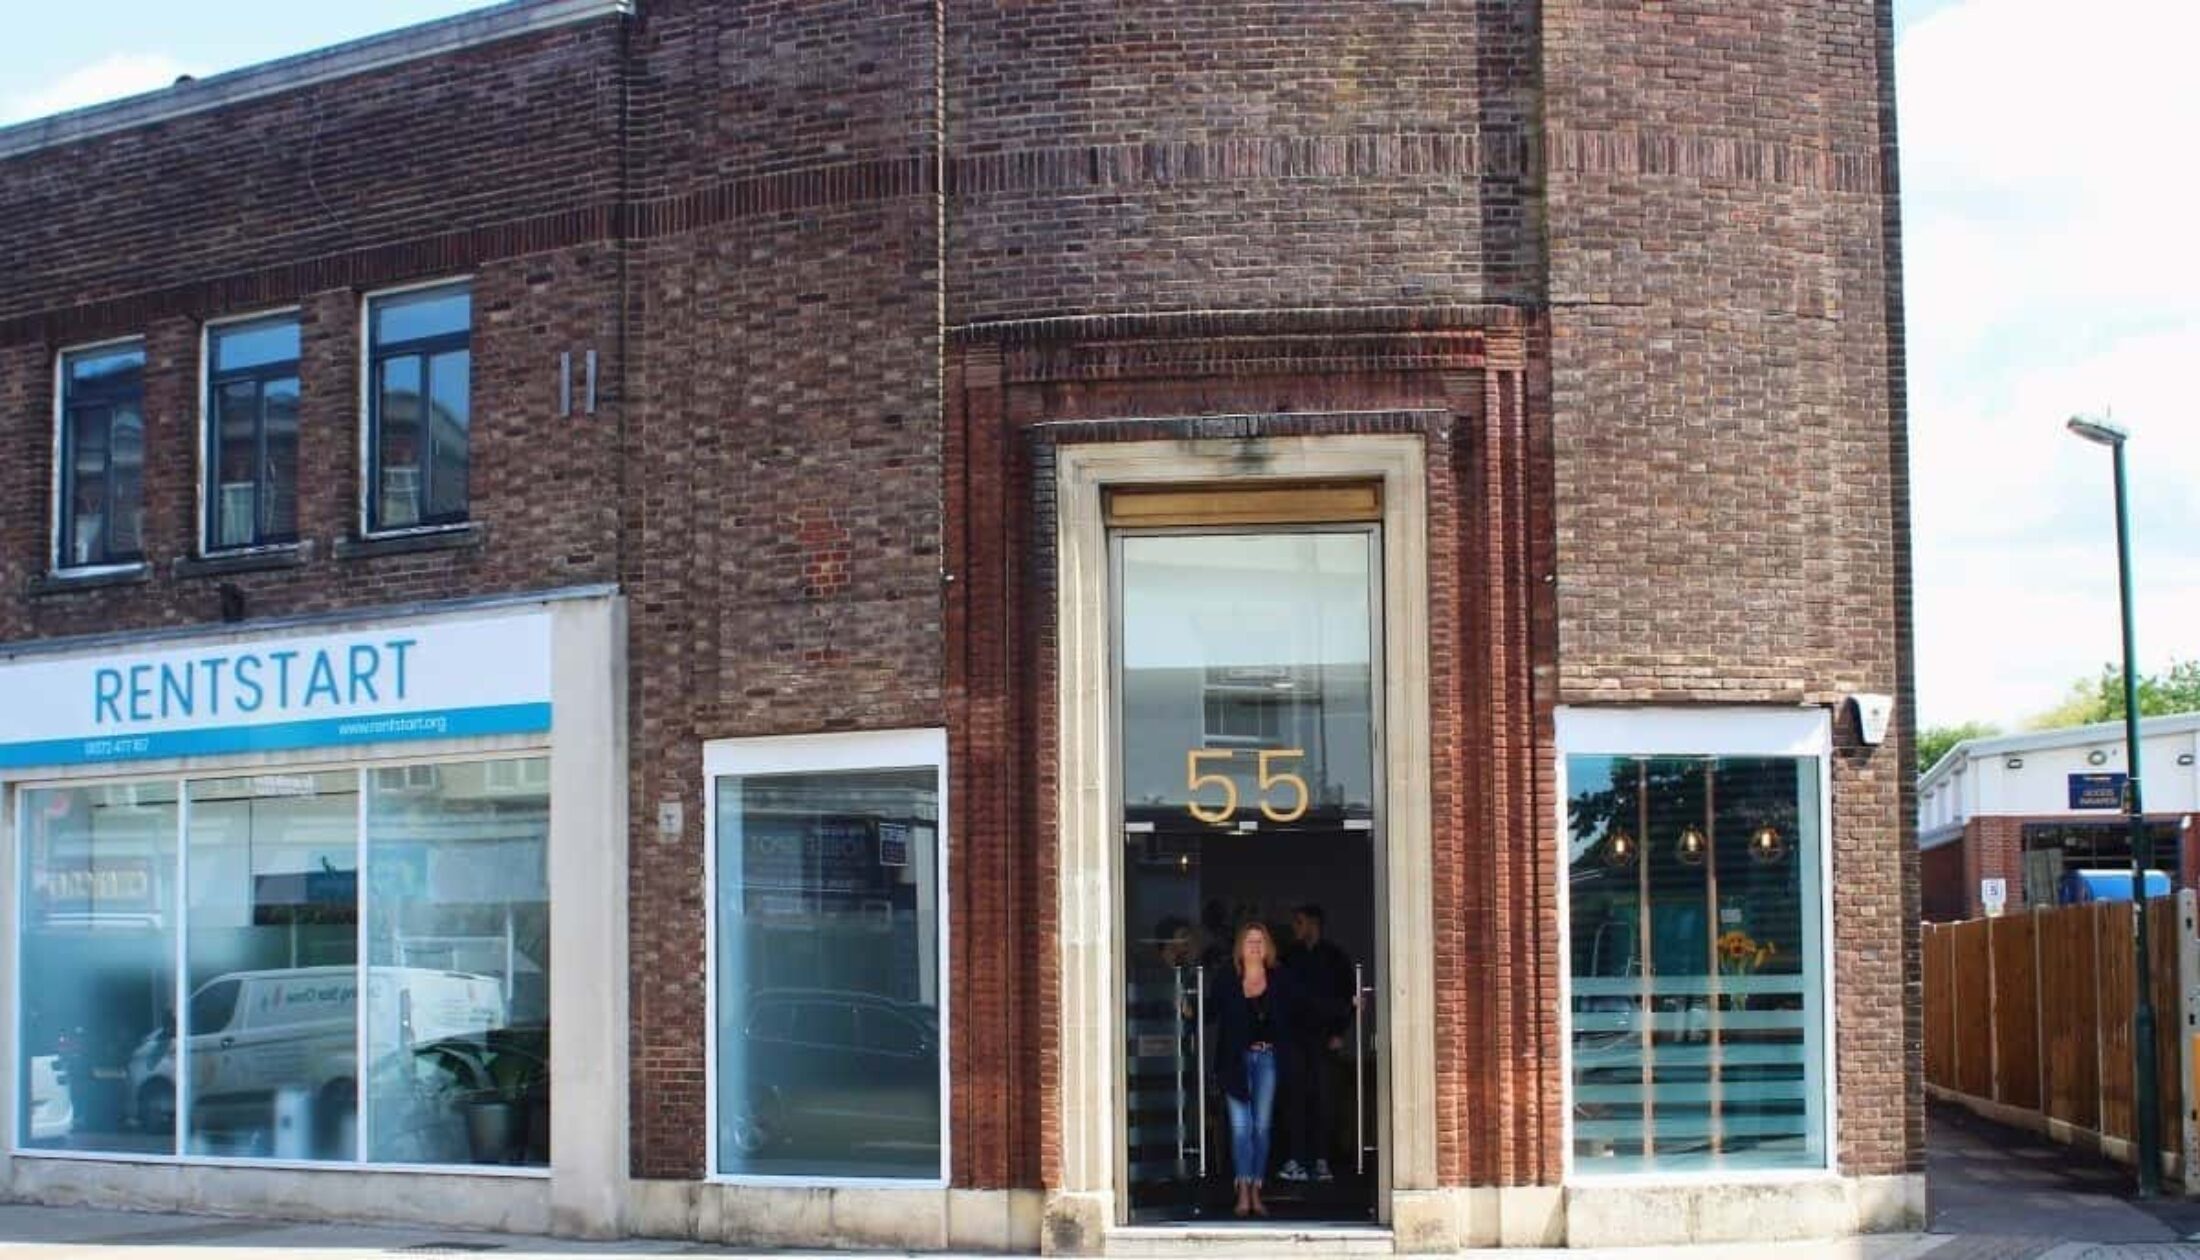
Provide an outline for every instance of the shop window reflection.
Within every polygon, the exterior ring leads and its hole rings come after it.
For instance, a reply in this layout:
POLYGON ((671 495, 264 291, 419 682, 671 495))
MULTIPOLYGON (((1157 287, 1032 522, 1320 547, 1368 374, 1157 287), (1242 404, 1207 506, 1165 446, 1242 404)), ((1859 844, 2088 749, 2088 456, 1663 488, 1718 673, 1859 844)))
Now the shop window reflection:
POLYGON ((22 1063, 18 1097, 19 1142, 25 1148, 172 1155, 176 1146, 173 1091, 141 1079, 135 1065, 173 1026, 178 809, 173 782, 27 790, 21 794, 20 981, 18 1014, 22 1063))
MULTIPOLYGON (((356 1101, 358 776, 345 773, 271 774, 197 781, 189 785, 187 973, 192 996, 186 1005, 187 1077, 181 1084, 189 1154, 295 1160, 349 1160, 355 1156, 356 1101)), ((147 1082, 177 1080, 173 1047, 140 1065, 147 1082)))
POLYGON ((1823 1166, 1818 853, 1818 762, 1783 758, 1568 758, 1574 1161, 1583 1172, 1823 1166))
POLYGON ((369 774, 367 1023, 370 1160, 383 1163, 548 1165, 550 1154, 548 817, 546 758, 377 769, 369 774))
POLYGON ((186 781, 164 780, 20 792, 21 837, 18 1140, 23 1149, 295 1161, 404 1163, 546 1165, 549 1157, 548 761, 539 757, 312 773, 276 772, 186 781), (370 957, 358 966, 363 912, 370 957), (369 1106, 363 1135, 358 1101, 363 1082, 369 1106))
POLYGON ((728 1175, 934 1180, 943 1175, 938 877, 938 770, 922 768, 720 777, 717 782, 718 1169, 728 1175))

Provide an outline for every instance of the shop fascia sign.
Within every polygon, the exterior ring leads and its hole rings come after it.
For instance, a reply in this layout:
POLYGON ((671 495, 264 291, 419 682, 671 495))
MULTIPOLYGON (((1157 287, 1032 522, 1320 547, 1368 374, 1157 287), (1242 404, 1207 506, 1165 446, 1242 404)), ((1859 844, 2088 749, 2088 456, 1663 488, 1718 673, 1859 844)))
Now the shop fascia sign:
POLYGON ((0 665, 0 769, 542 732, 551 729, 550 616, 537 612, 466 620, 107 653, 0 665))

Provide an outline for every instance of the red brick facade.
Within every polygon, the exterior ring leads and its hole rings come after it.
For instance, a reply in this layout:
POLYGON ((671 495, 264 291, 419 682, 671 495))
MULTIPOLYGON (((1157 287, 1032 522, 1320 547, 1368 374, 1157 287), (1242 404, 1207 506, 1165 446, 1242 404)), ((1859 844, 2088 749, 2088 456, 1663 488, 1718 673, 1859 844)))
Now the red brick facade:
POLYGON ((1562 1135, 1553 708, 1564 703, 1836 704, 1857 690, 1898 695, 1896 731, 1873 748, 1837 719, 1833 790, 1841 1171, 1877 1175, 1921 1168, 1901 336, 1887 0, 1489 3, 980 4, 957 0, 645 0, 635 18, 605 17, 0 159, 0 244, 18 261, 0 292, 0 461, 0 642, 216 622, 228 584, 250 618, 607 581, 630 606, 632 1172, 685 1180, 704 1172, 706 984, 701 744, 740 735, 946 725, 953 773, 953 1183, 1037 1187, 1053 1178, 1056 978, 1044 964, 1055 901, 1051 457, 1066 443, 1381 431, 1422 436, 1428 467, 1441 1179, 1452 1185, 1554 1185, 1562 1135), (475 283, 473 515, 480 528, 432 551, 358 546, 360 294, 456 274, 475 283), (293 304, 303 311, 303 559, 257 572, 193 572, 200 330, 207 319, 293 304), (122 334, 147 338, 149 566, 142 578, 82 588, 47 581, 55 352, 122 334), (599 410, 558 414, 557 356, 598 352, 599 410), (684 831, 659 834, 658 803, 684 803, 684 831))

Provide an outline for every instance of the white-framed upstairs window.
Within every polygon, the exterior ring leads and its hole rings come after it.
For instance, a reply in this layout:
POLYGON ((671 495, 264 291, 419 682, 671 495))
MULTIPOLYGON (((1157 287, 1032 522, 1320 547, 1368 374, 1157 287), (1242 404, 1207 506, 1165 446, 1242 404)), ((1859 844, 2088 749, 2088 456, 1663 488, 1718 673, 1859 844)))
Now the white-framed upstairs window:
POLYGON ((202 439, 202 552, 209 554, 295 544, 298 540, 299 368, 300 324, 294 311, 209 323, 204 332, 204 433, 202 439))
POLYGON ((143 340, 130 339, 65 350, 56 359, 55 399, 53 567, 56 572, 91 571, 140 564, 144 561, 145 432, 143 382, 146 356, 143 340))
POLYGON ((1566 941, 1567 1158, 1570 1177, 1716 1175, 1825 1170, 1831 1148, 1829 905, 1830 716, 1824 709, 1560 709, 1557 721, 1566 941))
POLYGON ((470 520, 472 303, 470 282, 458 280, 365 295, 364 304, 364 530, 369 535, 458 527, 470 520))
POLYGON ((710 890, 709 1175, 717 1181, 945 1186, 948 1176, 946 915, 947 793, 945 732, 925 729, 717 741, 705 745, 707 877, 710 890))

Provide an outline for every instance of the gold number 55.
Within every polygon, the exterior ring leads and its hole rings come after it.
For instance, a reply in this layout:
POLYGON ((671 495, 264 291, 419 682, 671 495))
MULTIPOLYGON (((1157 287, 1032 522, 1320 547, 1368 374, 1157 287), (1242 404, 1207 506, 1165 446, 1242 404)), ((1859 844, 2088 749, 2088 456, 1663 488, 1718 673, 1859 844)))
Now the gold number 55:
POLYGON ((1217 808, 1204 808, 1196 798, 1187 803, 1188 811, 1194 819, 1209 824, 1229 823, 1236 811, 1239 801, 1235 783, 1226 772, 1202 772, 1200 766, 1202 759, 1226 761, 1232 756, 1231 750, 1187 750, 1187 788, 1196 794, 1203 786, 1212 784, 1220 787, 1224 793, 1224 802, 1217 808))
POLYGON ((1298 774, 1271 770, 1272 760, 1285 758, 1298 759, 1305 755, 1302 749, 1261 750, 1258 755, 1258 777, 1263 796, 1259 809, 1270 822, 1287 823, 1295 821, 1304 815, 1310 806, 1310 792, 1306 781, 1298 774), (1296 803, 1287 811, 1278 810, 1269 803, 1270 790, 1279 785, 1287 785, 1295 791, 1296 803))

